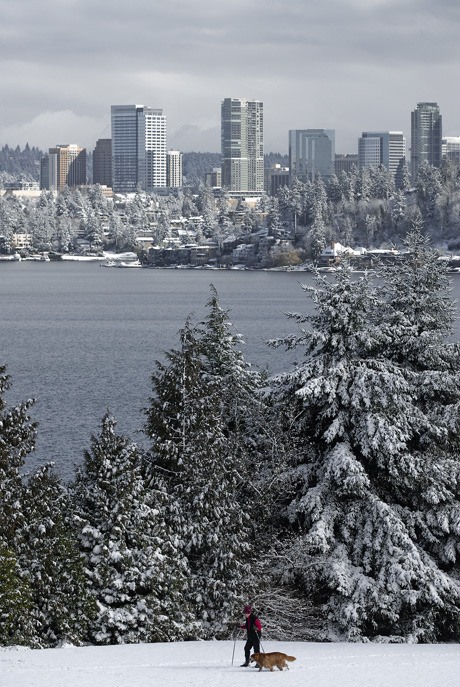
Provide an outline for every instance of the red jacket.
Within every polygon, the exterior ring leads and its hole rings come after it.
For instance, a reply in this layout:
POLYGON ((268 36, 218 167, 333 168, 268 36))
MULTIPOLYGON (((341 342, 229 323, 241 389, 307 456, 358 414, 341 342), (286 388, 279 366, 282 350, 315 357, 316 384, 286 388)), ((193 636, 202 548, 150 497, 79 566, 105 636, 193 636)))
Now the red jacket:
POLYGON ((256 633, 260 634, 262 630, 262 626, 258 617, 254 613, 250 613, 252 614, 246 619, 245 623, 241 625, 241 629, 246 629, 248 638, 252 634, 256 633))

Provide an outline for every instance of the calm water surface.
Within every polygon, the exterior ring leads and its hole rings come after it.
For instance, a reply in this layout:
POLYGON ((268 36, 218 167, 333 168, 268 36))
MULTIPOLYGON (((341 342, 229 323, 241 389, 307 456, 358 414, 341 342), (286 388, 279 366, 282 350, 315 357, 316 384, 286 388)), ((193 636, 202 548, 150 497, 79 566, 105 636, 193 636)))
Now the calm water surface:
MULTIPOLYGON (((66 479, 73 478, 75 465, 81 462, 84 449, 89 447, 91 434, 98 433, 101 417, 109 409, 118 421, 118 430, 142 443, 143 407, 147 406, 150 393, 150 376, 163 352, 178 347, 178 332, 190 313, 196 322, 204 317, 212 283, 217 289, 222 307, 230 311, 229 318, 245 343, 241 348, 247 361, 274 374, 288 369, 301 352, 287 354, 281 349, 273 350, 266 345, 267 339, 281 337, 297 331, 295 324, 284 316, 287 311, 306 312, 312 305, 299 284, 310 281, 309 274, 289 272, 116 269, 104 269, 97 263, 67 262, 34 262, 0 263, 0 364, 5 364, 13 385, 6 398, 8 405, 31 397, 38 400, 32 410, 33 418, 39 422, 37 449, 27 462, 27 467, 34 469, 45 462, 53 461, 59 474, 66 479)), ((453 297, 460 297, 460 274, 453 281, 453 297)))
POLYGON ((91 434, 97 433, 102 415, 109 409, 118 421, 118 430, 142 443, 143 407, 147 406, 150 393, 150 376, 163 352, 178 346, 178 332, 190 313, 196 322, 204 317, 211 283, 216 287, 222 307, 230 311, 229 318, 237 332, 243 336, 242 351, 247 361, 272 373, 288 369, 296 356, 267 347, 266 340, 287 335, 296 329, 284 314, 289 310, 304 311, 310 304, 299 284, 309 279, 307 274, 274 272, 181 270, 103 269, 98 263, 68 262, 31 262, 0 263, 0 364, 6 364, 13 388, 7 394, 8 405, 32 397, 37 401, 32 410, 33 418, 39 422, 37 448, 26 464, 31 468, 52 460, 62 477, 71 478, 85 448, 89 447, 91 434))

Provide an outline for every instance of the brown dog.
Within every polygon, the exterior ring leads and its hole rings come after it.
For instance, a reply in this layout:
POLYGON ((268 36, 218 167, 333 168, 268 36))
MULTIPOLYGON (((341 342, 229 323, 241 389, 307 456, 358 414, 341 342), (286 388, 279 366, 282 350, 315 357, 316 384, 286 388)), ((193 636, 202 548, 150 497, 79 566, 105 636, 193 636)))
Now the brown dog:
POLYGON ((251 661, 255 662, 259 668, 259 672, 265 667, 272 671, 276 666, 281 672, 284 668, 288 669, 287 661, 291 662, 296 660, 296 657, 290 656, 280 652, 272 652, 270 653, 255 653, 251 655, 251 661))

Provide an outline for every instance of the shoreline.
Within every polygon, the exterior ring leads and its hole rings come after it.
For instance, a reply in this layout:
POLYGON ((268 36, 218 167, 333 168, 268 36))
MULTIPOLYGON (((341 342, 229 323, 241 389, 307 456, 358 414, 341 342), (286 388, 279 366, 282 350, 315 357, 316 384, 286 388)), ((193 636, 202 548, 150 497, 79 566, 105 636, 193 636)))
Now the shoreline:
MULTIPOLYGON (((189 264, 157 265, 142 264, 135 252, 118 253, 105 252, 101 255, 67 254, 54 253, 50 251, 21 257, 19 253, 8 255, 0 255, 0 263, 33 262, 87 262, 99 263, 100 267, 124 269, 143 268, 141 269, 192 270, 227 271, 289 272, 314 273, 326 273, 333 274, 341 270, 341 266, 321 265, 316 267, 309 263, 304 263, 297 265, 270 267, 251 267, 241 263, 229 266, 218 266, 207 263, 200 265, 189 264)), ((455 255, 448 258, 455 265, 447 269, 448 274, 460 274, 460 256, 455 255)), ((355 265, 351 270, 354 273, 370 274, 375 271, 373 267, 355 265)))

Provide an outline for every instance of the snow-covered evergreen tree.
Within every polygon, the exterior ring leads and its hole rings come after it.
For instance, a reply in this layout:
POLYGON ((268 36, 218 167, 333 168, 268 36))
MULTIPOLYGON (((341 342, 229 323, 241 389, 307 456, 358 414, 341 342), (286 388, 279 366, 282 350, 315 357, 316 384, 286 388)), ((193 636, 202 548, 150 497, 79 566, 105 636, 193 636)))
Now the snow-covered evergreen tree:
POLYGON ((107 413, 102 420, 100 435, 92 438, 91 451, 86 451, 83 465, 77 474, 72 490, 75 511, 90 589, 97 604, 97 615, 90 628, 89 640, 102 644, 130 643, 145 641, 169 641, 187 638, 192 633, 183 592, 187 571, 186 564, 177 548, 177 540, 167 527, 164 514, 169 503, 158 479, 154 488, 147 489, 143 478, 142 457, 138 447, 124 436, 115 434, 115 420, 107 413))
POLYGON ((283 562, 283 577, 323 605, 335 634, 348 639, 396 637, 409 641, 433 641, 459 637, 460 590, 455 563, 460 544, 457 458, 437 449, 443 433, 436 424, 434 412, 428 413, 420 401, 419 378, 410 365, 394 360, 387 349, 391 343, 385 323, 386 309, 380 295, 383 287, 371 284, 366 276, 354 282, 350 271, 346 268, 332 281, 318 277, 317 287, 304 287, 315 304, 313 315, 289 314, 301 327, 301 333, 277 342, 290 348, 302 346, 305 359, 297 364, 294 371, 279 376, 272 385, 275 409, 291 421, 290 431, 296 440, 303 439, 303 450, 292 458, 291 465, 278 482, 285 496, 284 523, 292 533, 283 562), (444 528, 444 548, 441 554, 440 531, 444 528))
POLYGON ((24 516, 22 508, 22 485, 21 472, 28 454, 34 451, 37 425, 30 419, 29 410, 35 401, 30 400, 8 409, 3 395, 10 387, 10 379, 6 372, 5 366, 0 366, 0 528, 0 543, 13 550, 17 530, 23 527, 24 521, 24 516))
POLYGON ((395 188, 394 173, 389 170, 385 165, 381 164, 375 167, 371 167, 370 172, 370 192, 372 197, 380 199, 389 199, 395 192, 395 188))
POLYGON ((267 422, 267 410, 260 391, 263 384, 265 375, 254 369, 244 358, 241 347, 244 342, 241 335, 235 332, 229 318, 229 312, 222 309, 216 288, 211 284, 210 289, 211 293, 207 305, 207 315, 202 324, 201 345, 203 350, 202 363, 204 380, 214 388, 213 403, 224 423, 224 432, 227 438, 228 451, 233 457, 233 467, 240 477, 238 490, 242 496, 246 511, 254 521, 254 517, 261 516, 261 504, 252 488, 246 488, 262 464, 266 462, 267 456, 273 445, 273 435, 272 428, 267 422), (257 501, 252 511, 250 503, 257 501))
POLYGON ((146 434, 151 438, 151 471, 165 475, 170 495, 178 504, 174 525, 183 544, 191 571, 189 597, 205 637, 226 636, 228 625, 234 621, 234 611, 244 598, 245 590, 251 583, 250 563, 251 509, 250 502, 242 503, 242 491, 247 479, 248 455, 257 443, 248 426, 256 381, 237 347, 239 339, 231 331, 226 312, 221 309, 216 292, 212 286, 208 317, 200 326, 193 326, 189 318, 180 334, 181 348, 167 353, 167 364, 157 362, 157 370, 152 376, 154 394, 147 410, 146 434))
POLYGON ((35 448, 36 426, 28 412, 34 401, 30 400, 8 409, 3 395, 10 386, 10 379, 4 366, 0 366, 0 574, 5 582, 0 587, 0 643, 12 643, 29 644, 32 640, 34 630, 30 618, 30 589, 18 562, 18 552, 25 524, 24 507, 24 490, 21 472, 26 458, 35 448))
POLYGON ((344 197, 343 194, 343 189, 337 176, 334 172, 329 179, 326 188, 327 196, 330 202, 335 206, 343 202, 344 197))
POLYGON ((445 261, 439 259, 439 253, 431 248, 428 237, 423 233, 423 220, 418 212, 412 219, 410 230, 404 242, 406 251, 402 259, 396 264, 382 264, 379 268, 379 275, 383 280, 386 304, 386 314, 385 323, 388 339, 386 354, 397 362, 417 370, 426 370, 445 369, 446 365, 450 371, 454 370, 458 360, 458 344, 447 343, 447 339, 453 332, 455 313, 455 305, 451 296, 451 289, 445 261))
POLYGON ((379 272, 384 281, 386 315, 382 330, 385 336, 385 355, 404 366, 412 381, 417 405, 428 418, 425 431, 413 445, 411 471, 407 474, 405 483, 407 518, 412 523, 418 538, 444 569, 455 571, 459 552, 458 536, 460 532, 458 523, 460 466, 458 461, 460 428, 460 344, 450 338, 454 329, 455 305, 451 297, 451 287, 445 262, 439 259, 438 253, 430 247, 427 237, 422 234, 420 221, 416 220, 406 239, 407 257, 398 267, 382 266, 379 272))
POLYGON ((281 226, 281 222, 279 210, 279 203, 277 197, 270 199, 270 202, 267 219, 267 226, 269 230, 270 235, 274 236, 278 233, 281 226))
POLYGON ((29 645, 33 644, 33 632, 30 617, 32 606, 32 596, 29 584, 18 572, 19 568, 16 556, 12 550, 0 545, 0 646, 23 644, 29 645))
POLYGON ((24 524, 19 543, 19 564, 31 591, 31 613, 35 630, 34 646, 55 646, 65 640, 79 645, 85 636, 89 620, 94 614, 93 604, 88 593, 87 584, 76 535, 73 529, 70 516, 70 503, 66 489, 53 472, 50 465, 46 465, 31 476, 25 486, 24 501, 24 524))

